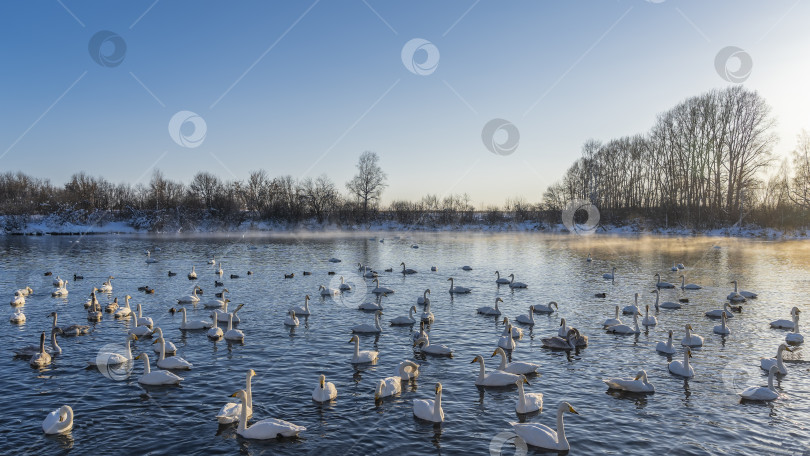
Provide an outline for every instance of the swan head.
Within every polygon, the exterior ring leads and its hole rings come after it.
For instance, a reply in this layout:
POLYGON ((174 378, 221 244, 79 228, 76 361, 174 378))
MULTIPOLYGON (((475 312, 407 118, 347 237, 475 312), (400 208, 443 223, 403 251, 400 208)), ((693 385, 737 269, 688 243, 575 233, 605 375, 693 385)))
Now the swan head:
POLYGON ((504 318, 502 322, 502 323, 506 325, 507 324, 509 323, 508 317, 504 317, 504 318))
POLYGON ((688 347, 686 347, 686 349, 685 353, 687 354, 688 358, 692 358, 692 352, 690 348, 688 347))
POLYGON ((634 381, 636 381, 640 379, 642 379, 646 380, 647 376, 646 372, 642 369, 643 370, 638 371, 635 377, 634 376, 634 381))
POLYGON ((427 339, 424 337, 419 337, 414 343, 413 345, 414 347, 427 343, 427 339))
POLYGON ((560 326, 565 326, 566 321, 565 318, 561 318, 560 326))
POLYGON ((789 348, 785 343, 781 343, 778 349, 778 351, 783 351, 793 352, 793 349, 789 348))
POLYGON ((793 307, 791 310, 791 315, 796 315, 802 312, 800 310, 798 307, 793 307))
POLYGON ((353 335, 348 343, 353 343, 358 342, 359 344, 359 339, 357 335, 353 335))
POLYGON ((530 305, 529 310, 530 310, 530 314, 534 312, 534 306, 532 305, 530 305))
MULTIPOLYGON (((554 301, 550 301, 548 305, 549 307, 549 308, 554 305, 555 309, 559 310, 558 308, 558 304, 554 301)), ((533 309, 533 306, 532 307, 533 309)))
POLYGON ((499 351, 504 351, 499 347, 496 349, 495 349, 491 356, 492 358, 500 353, 499 351))
POLYGON ((497 305, 498 302, 503 302, 503 300, 499 297, 495 300, 497 305))
POLYGON ((402 261, 400 265, 402 266, 405 266, 405 263, 403 262, 402 261))
POLYGON ((571 405, 571 404, 567 402, 563 402, 561 405, 561 407, 563 410, 573 414, 579 414, 571 405))
POLYGON ((247 396, 246 392, 245 391, 240 389, 232 394, 230 397, 239 397, 239 398, 244 400, 247 396))
POLYGON ((645 305, 645 309, 648 313, 649 311, 649 305, 645 305))
POLYGON ((427 294, 431 294, 431 290, 430 289, 426 289, 424 293, 427 294))
POLYGON ((660 273, 656 273, 654 277, 661 279, 660 278, 660 273))
POLYGON ((152 342, 152 345, 165 341, 164 340, 162 337, 160 337, 158 338, 152 342))
POLYGON ((525 376, 526 375, 520 375, 521 380, 521 384, 522 383, 526 384, 530 386, 530 384, 525 376))
POLYGON ((483 361, 483 359, 481 355, 476 355, 474 359, 471 362, 471 364, 474 363, 481 361, 483 361))
POLYGON ((134 334, 129 335, 129 340, 133 340, 137 341, 138 339, 138 337, 134 334))
POLYGON ((319 377, 319 382, 321 389, 324 389, 325 387, 325 382, 326 380, 325 375, 321 374, 319 377))
POLYGON ((691 324, 686 324, 685 329, 689 331, 692 331, 692 327, 691 324))
POLYGON ((671 330, 670 329, 668 335, 669 339, 672 339, 673 337, 673 331, 671 330))
POLYGON ((510 274, 509 276, 510 278, 514 278, 514 274, 510 274))
POLYGON ((435 387, 435 391, 438 395, 439 392, 440 394, 442 390, 442 386, 440 382, 437 382, 436 386, 435 387))

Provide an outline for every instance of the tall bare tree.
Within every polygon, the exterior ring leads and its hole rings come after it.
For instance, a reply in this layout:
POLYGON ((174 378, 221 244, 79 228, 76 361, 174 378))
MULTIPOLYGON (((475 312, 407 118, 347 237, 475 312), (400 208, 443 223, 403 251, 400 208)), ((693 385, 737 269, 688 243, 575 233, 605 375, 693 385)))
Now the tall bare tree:
POLYGON ((345 185, 362 206, 364 217, 367 218, 369 206, 373 206, 378 202, 383 191, 386 187, 387 176, 379 165, 379 157, 375 152, 365 151, 360 157, 357 166, 358 174, 345 185))

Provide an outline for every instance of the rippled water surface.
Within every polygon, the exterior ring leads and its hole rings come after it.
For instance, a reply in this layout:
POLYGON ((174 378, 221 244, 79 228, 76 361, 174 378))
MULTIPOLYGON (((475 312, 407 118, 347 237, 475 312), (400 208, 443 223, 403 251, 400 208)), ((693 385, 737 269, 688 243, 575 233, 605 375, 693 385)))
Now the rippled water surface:
MULTIPOLYGON (((786 355, 788 374, 775 382, 783 397, 770 404, 740 402, 736 393, 748 385, 768 383, 758 359, 774 356, 786 332, 769 329, 768 321, 787 317, 795 304, 808 314, 810 250, 806 242, 777 243, 715 238, 590 238, 537 235, 428 235, 399 239, 386 233, 385 242, 352 236, 268 238, 218 237, 0 237, 0 297, 9 300, 15 289, 29 285, 35 290, 25 306, 25 325, 0 324, 6 417, 0 422, 4 453, 52 454, 67 450, 81 454, 337 454, 342 455, 515 454, 513 441, 491 448, 493 439, 515 420, 516 388, 478 390, 474 383, 479 367, 469 363, 479 353, 489 361, 503 327, 498 318, 477 315, 475 309, 503 298, 502 311, 513 320, 533 303, 559 302, 559 313, 535 316, 536 326, 526 328, 512 359, 540 363, 542 376, 531 377, 527 391, 545 394, 543 413, 521 419, 553 425, 558 401, 568 400, 580 413, 564 417, 572 454, 807 454, 810 437, 810 367, 802 348, 786 355), (87 323, 82 302, 111 274, 114 292, 100 295, 102 305, 129 294, 178 347, 178 354, 194 364, 180 387, 142 387, 136 380, 144 365, 138 360, 130 377, 115 381, 86 366, 104 344, 123 344, 129 324, 106 315, 87 336, 59 339, 63 354, 41 372, 13 357, 12 348, 38 343, 38 334, 52 326, 47 314, 57 310, 60 324, 87 323), (207 259, 221 259, 233 305, 243 303, 240 328, 247 335, 243 346, 209 341, 204 333, 179 331, 180 316, 168 313, 178 296, 189 294, 194 283, 184 277, 194 264, 205 301, 213 298, 215 274, 207 259), (680 282, 671 265, 682 261, 688 281, 704 285, 700 291, 665 290, 662 299, 690 298, 681 310, 657 312, 659 324, 635 337, 605 334, 600 325, 617 304, 625 306, 640 292, 642 304, 653 304, 654 273, 661 272, 666 281, 680 282), (253 384, 254 420, 275 417, 307 427, 298 440, 244 441, 232 427, 219 427, 214 417, 233 392, 243 387, 246 370, 257 371, 253 384), (379 337, 361 335, 361 349, 378 349, 381 357, 376 365, 353 368, 350 326, 373 322, 373 314, 357 310, 358 303, 372 300, 355 264, 369 264, 395 293, 384 299, 383 332, 379 337), (435 323, 428 329, 432 342, 451 346, 454 359, 423 358, 413 353, 409 327, 388 327, 388 320, 406 313, 426 288, 430 288, 435 323), (687 322, 706 340, 691 359, 697 376, 687 381, 669 374, 666 359, 653 348, 672 328, 679 339, 687 322), (723 338, 711 332, 716 323, 703 313, 720 307, 733 279, 760 296, 728 322, 732 334, 723 338), (398 396, 374 405, 374 381, 393 374, 402 359, 417 359, 422 375, 398 396), (541 349, 540 339, 556 333, 561 316, 590 337, 589 347, 568 354, 541 349), (602 378, 633 375, 640 367, 646 369, 657 393, 645 397, 608 393, 602 378), (432 398, 436 381, 443 383, 445 423, 439 427, 413 419, 412 399, 432 398), (46 437, 40 427, 46 414, 64 403, 75 410, 74 430, 68 436, 46 437), (327 406, 313 403, 310 396, 321 372, 338 387, 338 398, 327 406), (282 324, 288 307, 303 304, 304 294, 310 294, 312 315, 292 331, 282 324), (334 299, 317 295, 319 284, 336 286, 342 274, 356 289, 334 299), (46 270, 70 279, 68 298, 50 298, 52 277, 42 276, 46 270), (521 291, 495 285, 495 269, 530 285, 521 291), (452 297, 447 292, 450 276, 473 293, 452 297), (158 248, 155 264, 146 264, 144 250, 158 248), (402 261, 419 273, 407 276, 398 273, 402 261), (615 284, 601 278, 614 265, 617 269, 615 284), (145 284, 157 290, 151 296, 136 290, 145 284), (85 276, 73 284, 73 273, 85 276), (584 261, 590 251, 595 261, 584 261)), ((147 352, 155 363, 150 338, 133 342, 133 353, 147 352)), ((203 319, 211 311, 189 305, 189 318, 203 319)))

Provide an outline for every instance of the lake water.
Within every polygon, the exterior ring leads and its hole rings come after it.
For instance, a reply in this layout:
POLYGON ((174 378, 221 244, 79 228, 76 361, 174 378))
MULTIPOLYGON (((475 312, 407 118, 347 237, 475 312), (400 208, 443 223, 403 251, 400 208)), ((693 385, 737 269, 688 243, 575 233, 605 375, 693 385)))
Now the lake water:
MULTIPOLYGON (((34 289, 24 308, 28 320, 24 325, 0 324, 6 415, 0 424, 4 454, 54 454, 68 450, 81 454, 296 454, 343 455, 516 454, 512 439, 490 454, 493 439, 508 436, 517 393, 515 388, 479 390, 474 383, 479 366, 469 362, 480 353, 492 369, 497 358, 490 358, 503 327, 498 318, 477 315, 475 309, 503 298, 502 311, 513 320, 533 303, 559 302, 559 313, 535 316, 535 328, 526 328, 512 359, 540 363, 542 376, 530 377, 527 391, 545 394, 543 412, 526 419, 553 426, 558 401, 568 400, 580 414, 564 416, 572 454, 809 454, 810 434, 810 365, 802 349, 786 354, 788 374, 775 382, 783 397, 772 403, 741 403, 736 393, 746 386, 767 384, 767 376, 759 368, 759 357, 773 357, 786 332, 769 328, 768 321, 788 317, 791 306, 808 309, 810 253, 807 242, 770 242, 717 238, 662 238, 436 234, 397 239, 386 232, 384 244, 364 236, 248 238, 237 235, 214 237, 0 237, 0 294, 5 300, 26 284, 34 289), (60 324, 87 324, 82 302, 109 275, 115 276, 113 293, 100 295, 101 305, 129 294, 178 347, 178 354, 194 364, 180 387, 144 388, 136 382, 144 363, 135 360, 133 375, 118 382, 85 365, 106 344, 122 344, 130 324, 105 315, 88 336, 58 339, 64 353, 41 372, 13 357, 12 348, 38 343, 39 332, 50 329, 49 312, 58 311, 60 324), (180 332, 181 316, 168 313, 178 296, 189 294, 194 283, 184 277, 195 264, 204 300, 213 299, 215 274, 207 259, 222 260, 232 305, 244 303, 239 327, 247 335, 243 346, 209 341, 203 332, 180 332), (654 273, 659 272, 670 282, 680 282, 672 263, 685 263, 687 280, 705 286, 699 291, 664 290, 662 299, 690 298, 681 310, 660 310, 657 326, 634 336, 607 335, 600 325, 618 305, 632 304, 634 292, 641 293, 640 304, 653 304, 654 273), (261 442, 238 438, 234 426, 220 428, 214 416, 243 383, 246 370, 253 369, 254 420, 275 417, 307 427, 299 439, 261 442), (397 291, 385 299, 382 336, 361 336, 361 349, 379 349, 379 363, 357 369, 351 365, 350 326, 373 322, 373 314, 357 310, 358 303, 370 300, 356 266, 359 261, 379 271, 381 284, 397 291), (406 313, 426 288, 430 288, 435 322, 429 329, 431 342, 449 345, 456 355, 451 359, 414 357, 409 327, 388 327, 388 320, 406 313), (688 322, 705 340, 704 347, 693 351, 694 378, 686 381, 667 372, 668 359, 653 349, 671 328, 679 341, 688 322), (703 312, 720 307, 736 278, 744 289, 760 293, 727 323, 732 333, 725 338, 711 333, 716 321, 706 318, 703 312), (375 380, 390 375, 403 359, 417 359, 422 375, 399 396, 374 405, 375 380), (542 349, 540 339, 557 333, 560 315, 590 338, 589 347, 569 354, 542 349), (609 393, 602 378, 632 375, 645 368, 657 393, 642 397, 609 393), (439 427, 413 419, 412 399, 432 398, 436 381, 442 382, 445 423, 439 427), (45 437, 40 426, 46 414, 64 403, 75 411, 74 430, 66 437, 45 437), (338 399, 326 406, 313 403, 310 396, 321 372, 338 388, 338 399), (312 315, 292 331, 282 324, 288 307, 303 304, 303 295, 310 294, 312 315), (337 299, 319 297, 316 290, 342 274, 356 289, 337 299), (50 298, 52 277, 42 276, 46 270, 70 279, 75 272, 85 279, 69 285, 68 298, 50 298), (495 286, 495 269, 530 285, 521 291, 495 286), (457 285, 474 288, 470 295, 449 296, 447 278, 453 276, 457 285), (420 272, 406 277, 397 272, 402 261, 420 272), (155 265, 145 263, 144 250, 158 248, 155 265), (615 284, 601 278, 614 265, 617 269, 615 284), (136 290, 144 284, 157 290, 152 296, 136 290), (595 261, 584 261, 590 251, 595 261)), ((133 353, 147 352, 155 363, 150 338, 133 342, 133 353)), ((210 311, 189 305, 189 318, 204 319, 210 311)))

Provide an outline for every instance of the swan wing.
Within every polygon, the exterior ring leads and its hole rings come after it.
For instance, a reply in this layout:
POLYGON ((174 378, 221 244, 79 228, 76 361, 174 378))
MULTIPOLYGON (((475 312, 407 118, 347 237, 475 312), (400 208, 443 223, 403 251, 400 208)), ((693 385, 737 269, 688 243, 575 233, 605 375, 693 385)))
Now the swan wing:
POLYGON ((276 438, 280 435, 284 437, 292 437, 296 436, 301 432, 306 430, 306 428, 283 420, 271 418, 259 421, 242 431, 241 435, 246 438, 255 439, 271 439, 276 438))
POLYGON ((546 426, 538 423, 515 423, 511 423, 516 434, 522 438, 528 444, 537 447, 551 449, 557 449, 559 444, 557 432, 546 426))
POLYGON ((218 422, 222 424, 227 424, 237 422, 240 414, 242 406, 241 403, 226 403, 219 411, 216 416, 218 422))

